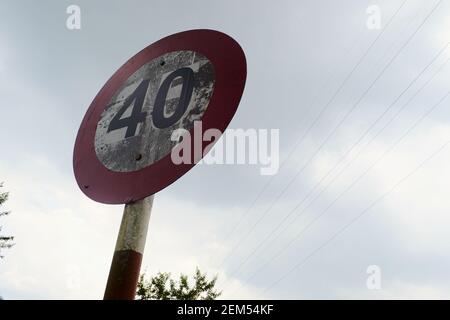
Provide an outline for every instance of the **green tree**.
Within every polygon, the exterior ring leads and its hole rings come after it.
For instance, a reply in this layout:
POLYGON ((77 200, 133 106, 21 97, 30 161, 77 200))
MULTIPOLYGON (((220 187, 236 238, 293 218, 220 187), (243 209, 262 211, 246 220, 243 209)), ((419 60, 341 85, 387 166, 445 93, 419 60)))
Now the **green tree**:
POLYGON ((212 280, 208 281, 206 273, 203 275, 197 267, 193 278, 194 282, 193 286, 189 286, 188 276, 181 274, 178 281, 171 279, 170 273, 160 273, 148 280, 145 279, 145 273, 141 275, 138 284, 136 298, 139 300, 213 300, 220 296, 221 292, 217 292, 214 288, 217 280, 217 275, 212 280))
MULTIPOLYGON (((2 254, 1 256, 1 251, 2 249, 6 249, 11 247, 14 245, 12 241, 13 241, 13 237, 11 236, 2 236, 1 231, 2 227, 0 226, 0 258, 3 258, 2 254)), ((0 217, 8 215, 11 212, 7 211, 2 211, 1 208, 4 203, 8 200, 8 195, 10 195, 6 192, 0 192, 0 217)), ((2 188, 4 183, 0 183, 0 188, 2 188)))

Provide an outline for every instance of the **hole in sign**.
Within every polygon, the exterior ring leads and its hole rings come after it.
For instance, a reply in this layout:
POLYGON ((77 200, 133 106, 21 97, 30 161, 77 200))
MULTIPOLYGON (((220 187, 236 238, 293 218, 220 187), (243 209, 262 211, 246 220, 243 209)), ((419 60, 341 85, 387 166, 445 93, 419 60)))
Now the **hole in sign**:
POLYGON ((136 161, 140 161, 142 158, 142 154, 137 154, 139 155, 136 155, 135 159, 136 161))

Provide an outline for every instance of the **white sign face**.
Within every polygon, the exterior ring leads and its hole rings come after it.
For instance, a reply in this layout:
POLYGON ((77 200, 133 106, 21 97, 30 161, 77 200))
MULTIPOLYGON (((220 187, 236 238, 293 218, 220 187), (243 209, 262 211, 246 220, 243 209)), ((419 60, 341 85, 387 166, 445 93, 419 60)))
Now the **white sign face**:
POLYGON ((207 108, 214 89, 215 78, 213 65, 207 58, 197 52, 189 51, 176 51, 165 54, 146 63, 127 79, 122 87, 112 96, 111 100, 103 112, 97 125, 95 137, 95 152, 101 163, 110 170, 117 172, 133 172, 144 168, 169 155, 176 142, 170 140, 172 132, 179 128, 191 130, 194 122, 200 120, 207 108))

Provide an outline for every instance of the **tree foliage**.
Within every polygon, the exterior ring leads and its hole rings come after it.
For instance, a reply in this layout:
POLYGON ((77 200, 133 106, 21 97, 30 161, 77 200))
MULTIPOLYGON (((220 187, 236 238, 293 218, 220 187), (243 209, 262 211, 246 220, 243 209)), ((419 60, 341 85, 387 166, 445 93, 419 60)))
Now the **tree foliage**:
MULTIPOLYGON (((9 248, 13 246, 13 239, 15 239, 11 236, 5 236, 1 234, 2 227, 0 225, 0 258, 4 258, 1 254, 1 250, 9 248)), ((9 194, 6 192, 0 192, 0 218, 9 214, 11 212, 7 211, 2 211, 2 206, 8 199, 9 194)), ((4 183, 0 183, 0 188, 2 188, 4 183)))
POLYGON ((138 283, 137 294, 137 299, 140 300, 214 300, 222 293, 215 290, 215 286, 217 279, 216 275, 212 280, 208 281, 206 273, 203 275, 197 267, 193 279, 194 281, 193 286, 190 286, 188 277, 182 273, 177 281, 171 279, 170 273, 160 273, 148 280, 145 279, 145 273, 141 275, 138 283))

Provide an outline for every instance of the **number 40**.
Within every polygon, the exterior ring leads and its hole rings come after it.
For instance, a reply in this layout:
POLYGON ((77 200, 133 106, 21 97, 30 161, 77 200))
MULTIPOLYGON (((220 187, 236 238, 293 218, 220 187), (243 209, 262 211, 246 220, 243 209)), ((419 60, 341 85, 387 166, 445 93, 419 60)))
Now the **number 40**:
MULTIPOLYGON (((161 85, 156 95, 152 114, 152 118, 154 126, 161 129, 169 127, 175 123, 183 116, 187 109, 193 92, 194 74, 191 68, 185 67, 177 70, 168 75, 161 85), (164 113, 167 94, 174 79, 181 77, 183 81, 182 88, 179 100, 175 110, 170 116, 166 117, 164 113)), ((142 111, 143 105, 150 81, 148 79, 142 81, 132 94, 126 99, 123 105, 111 121, 108 127, 107 132, 127 127, 125 138, 131 137, 135 135, 138 124, 145 121, 147 113, 142 111), (132 103, 134 105, 130 116, 122 119, 122 116, 132 103)))

